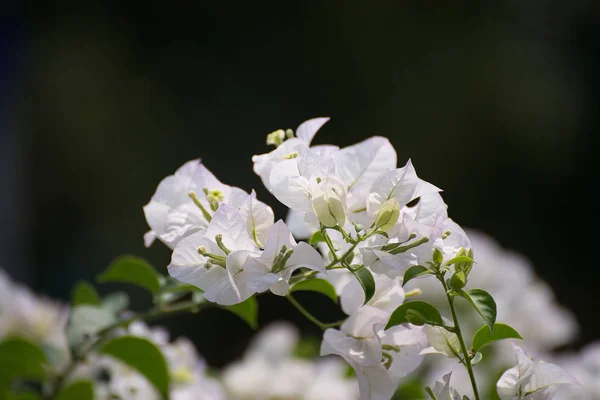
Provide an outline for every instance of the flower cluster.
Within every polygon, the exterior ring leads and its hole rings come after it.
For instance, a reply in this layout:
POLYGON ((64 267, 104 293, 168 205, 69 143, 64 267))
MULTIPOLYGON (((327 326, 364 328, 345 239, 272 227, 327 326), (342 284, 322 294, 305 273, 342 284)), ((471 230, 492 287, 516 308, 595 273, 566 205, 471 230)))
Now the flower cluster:
MULTIPOLYGON (((573 317, 554 303, 549 289, 513 258, 509 258, 475 233, 471 238, 449 215, 439 188, 420 178, 410 160, 398 168, 396 152, 387 138, 373 137, 342 149, 333 145, 312 145, 313 138, 329 118, 315 118, 302 123, 295 131, 278 129, 267 136, 267 144, 276 147, 270 152, 252 157, 253 169, 270 193, 289 210, 286 220, 276 220, 273 210, 250 192, 220 182, 200 160, 191 160, 160 182, 144 211, 150 230, 143 236, 147 247, 157 239, 173 250, 166 277, 140 258, 127 256, 116 259, 96 282, 124 282, 142 287, 152 295, 153 308, 144 313, 127 312, 128 297, 118 293, 101 298, 92 285, 81 281, 73 291, 72 309, 39 299, 0 276, 0 368, 11 369, 11 374, 0 378, 0 393, 29 391, 31 378, 46 398, 195 399, 218 400, 224 399, 389 400, 407 375, 418 369, 428 354, 442 354, 453 363, 435 362, 426 383, 443 378, 423 392, 433 399, 482 399, 477 384, 481 364, 505 369, 514 359, 495 355, 496 363, 488 361, 490 344, 507 339, 522 340, 520 332, 535 339, 523 348, 536 356, 570 340, 577 330, 573 317), (171 342, 165 330, 150 328, 141 321, 183 312, 196 313, 215 304, 234 313, 254 328, 257 324, 257 296, 265 293, 281 296, 323 331, 319 352, 324 358, 315 363, 293 357, 297 333, 287 326, 274 326, 257 337, 243 359, 225 369, 218 380, 211 377, 189 340, 181 338, 171 342), (341 321, 321 322, 295 298, 298 291, 318 292, 339 304, 346 317, 341 321), (62 362, 48 360, 47 348, 57 348, 62 362), (346 380, 346 363, 357 379, 346 380), (25 350, 32 356, 29 362, 19 356, 25 350), (475 332, 468 342, 466 330, 475 332)), ((562 396, 586 396, 589 384, 581 391, 573 377, 557 365, 533 360, 513 343, 517 365, 507 370, 495 385, 501 399, 558 399, 562 396)), ((594 381, 596 363, 582 362, 577 375, 594 381)))

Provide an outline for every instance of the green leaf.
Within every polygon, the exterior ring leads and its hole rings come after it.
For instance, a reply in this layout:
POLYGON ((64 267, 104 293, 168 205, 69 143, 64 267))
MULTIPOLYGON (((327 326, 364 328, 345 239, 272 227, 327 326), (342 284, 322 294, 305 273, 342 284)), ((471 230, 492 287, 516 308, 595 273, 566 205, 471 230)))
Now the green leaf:
POLYGON ((454 290, 457 294, 464 298, 473 306, 493 332, 496 318, 497 310, 496 304, 492 296, 487 292, 481 289, 471 289, 466 291, 458 290, 454 290))
POLYGON ((45 374, 44 366, 47 361, 44 351, 34 343, 22 338, 10 338, 0 342, 0 388, 8 386, 16 378, 24 379, 39 380, 43 379, 45 374))
POLYGON ((426 323, 433 325, 443 325, 442 317, 436 307, 431 304, 424 301, 416 300, 414 301, 408 301, 397 308, 392 314, 386 328, 387 329, 400 324, 407 323, 415 315, 422 317, 426 323))
POLYGON ((336 293, 335 289, 328 281, 321 279, 308 279, 297 283, 290 288, 290 293, 296 291, 312 291, 321 293, 330 298, 332 301, 337 302, 338 297, 336 293))
POLYGON ((496 323, 494 326, 494 332, 491 331, 488 325, 484 325, 475 333, 472 339, 472 347, 477 351, 496 341, 507 339, 523 339, 515 329, 508 325, 501 323, 496 323))
POLYGON ((465 256, 458 256, 450 260, 445 264, 448 265, 448 266, 456 263, 462 262, 475 263, 475 262, 471 257, 465 256))
POLYGON ((189 294, 197 294, 195 293, 203 294, 202 290, 192 285, 181 282, 174 279, 169 279, 161 288, 158 293, 155 294, 154 300, 155 304, 159 304, 163 305, 171 303, 176 301, 189 294))
POLYGON ((230 306, 223 306, 221 307, 235 314, 245 321, 252 329, 257 329, 258 325, 258 303, 255 297, 253 296, 241 303, 230 306))
POLYGON ((402 286, 406 285, 409 281, 413 279, 423 275, 432 274, 427 267, 419 265, 416 265, 411 267, 407 269, 404 275, 403 282, 402 286))
POLYGON ((89 305, 76 306, 72 309, 67 327, 67 337, 71 348, 76 351, 101 330, 115 323, 117 320, 113 313, 103 308, 89 305))
POLYGON ((61 391, 58 396, 56 400, 94 400, 94 385, 92 381, 88 380, 79 380, 72 383, 61 391))
POLYGON ((311 237, 309 240, 309 244, 312 245, 314 245, 320 242, 325 242, 325 236, 323 232, 321 231, 316 231, 311 237))
POLYGON ((366 304, 373 296, 375 292, 375 282, 373 277, 371 273, 367 268, 363 266, 356 269, 350 269, 353 274, 357 279, 364 291, 365 295, 365 300, 363 304, 366 304))
POLYGON ((144 338, 131 336, 122 336, 113 339, 104 344, 98 353, 109 355, 121 361, 145 376, 156 388, 161 393, 164 398, 168 398, 169 384, 169 373, 167 364, 163 355, 156 345, 144 338))
POLYGON ((154 294, 160 289, 160 284, 158 274, 151 265, 144 260, 140 258, 132 256, 122 256, 113 261, 105 271, 97 277, 97 281, 101 283, 110 282, 123 282, 135 284, 144 288, 154 294))
POLYGON ((84 281, 80 281, 76 283, 72 292, 71 301, 72 305, 75 306, 87 304, 94 305, 100 305, 101 301, 99 296, 96 290, 90 283, 84 281))
POLYGON ((464 272, 460 271, 458 271, 453 274, 450 281, 452 289, 458 290, 462 289, 466 284, 466 277, 464 272))

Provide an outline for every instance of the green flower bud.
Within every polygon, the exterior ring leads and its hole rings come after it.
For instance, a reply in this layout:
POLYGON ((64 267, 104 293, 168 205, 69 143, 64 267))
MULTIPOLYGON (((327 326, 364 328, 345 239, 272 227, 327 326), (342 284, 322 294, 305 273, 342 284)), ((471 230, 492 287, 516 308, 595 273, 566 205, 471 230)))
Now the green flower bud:
POLYGON ((439 249, 437 248, 435 248, 433 254, 433 260, 435 264, 435 265, 439 267, 442 264, 443 260, 443 255, 439 249))
POLYGON ((266 144, 269 145, 273 145, 277 147, 282 144, 286 137, 286 133, 283 129, 279 129, 267 135, 266 144))
POLYGON ((461 271, 457 272, 455 272, 452 276, 450 282, 453 289, 458 290, 462 289, 466 284, 466 278, 465 274, 461 271))
POLYGON ((400 206, 396 198, 392 198, 383 203, 377 214, 374 226, 384 231, 391 229, 397 222, 400 214, 400 206))
POLYGON ((322 224, 327 227, 333 227, 337 225, 343 227, 346 221, 346 212, 342 196, 344 190, 334 185, 333 185, 332 186, 324 187, 319 195, 313 198, 312 205, 317 217, 322 224))

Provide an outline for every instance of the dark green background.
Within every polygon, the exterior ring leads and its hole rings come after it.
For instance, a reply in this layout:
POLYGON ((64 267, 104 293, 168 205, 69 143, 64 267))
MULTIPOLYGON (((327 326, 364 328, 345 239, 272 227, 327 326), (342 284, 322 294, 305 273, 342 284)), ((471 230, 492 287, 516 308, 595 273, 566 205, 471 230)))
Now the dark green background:
MULTIPOLYGON (((318 116, 332 117, 315 142, 347 145, 376 134, 388 136, 396 148, 402 165, 411 157, 420 176, 442 188, 451 216, 460 224, 492 234, 503 245, 529 256, 540 275, 554 286, 559 300, 575 312, 583 327, 578 346, 597 338, 598 285, 596 172, 599 81, 598 7, 586 2, 515 1, 462 2, 452 7, 417 1, 282 2, 270 6, 239 2, 124 2, 119 5, 80 5, 74 2, 40 3, 34 8, 6 5, 4 21, 10 21, 15 66, 6 103, 19 147, 2 174, 20 176, 9 192, 19 194, 1 217, 7 220, 19 215, 15 231, 6 232, 0 263, 39 291, 66 300, 75 280, 92 279, 117 255, 128 253, 145 257, 163 271, 171 253, 157 242, 150 250, 143 247, 142 236, 147 229, 142 211, 159 181, 189 159, 200 157, 223 182, 258 192, 259 198, 271 204, 280 218, 285 214, 251 171, 251 155, 266 152, 265 135, 277 128, 294 128, 303 120, 318 116)), ((192 336, 210 364, 221 365, 241 353, 251 331, 234 316, 216 309, 167 321, 175 334, 192 336)), ((261 297, 261 325, 279 317, 297 321, 307 333, 319 333, 279 297, 261 297)), ((301 298, 326 315, 328 300, 301 298)), ((134 308, 146 307, 149 296, 136 291, 134 308)), ((100 287, 103 293, 116 287, 100 287)))

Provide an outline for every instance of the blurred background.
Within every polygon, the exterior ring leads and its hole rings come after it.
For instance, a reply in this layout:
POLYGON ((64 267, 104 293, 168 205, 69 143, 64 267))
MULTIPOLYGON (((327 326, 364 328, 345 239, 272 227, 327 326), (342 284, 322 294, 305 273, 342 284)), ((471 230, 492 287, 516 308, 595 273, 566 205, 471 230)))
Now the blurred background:
MULTIPOLYGON (((312 117, 329 116, 333 119, 319 132, 315 142, 345 146, 376 134, 390 137, 402 166, 411 157, 421 177, 443 188, 451 217, 462 225, 488 233, 506 247, 530 257, 539 275, 553 286, 559 301, 574 311, 582 327, 575 349, 598 337, 598 258, 595 244, 597 203, 591 184, 596 183, 600 92, 600 7, 593 1, 473 1, 450 7, 406 1, 284 2, 266 7, 240 2, 130 2, 92 6, 73 2, 3 2, 0 11, 0 265, 16 279, 49 296, 67 300, 76 280, 91 280, 119 254, 134 254, 147 259, 164 272, 171 252, 159 243, 146 250, 141 237, 147 228, 142 210, 159 182, 187 160, 200 157, 222 182, 249 190, 253 188, 283 219, 285 210, 268 194, 252 171, 251 155, 266 152, 265 135, 278 128, 292 128, 312 117)), ((211 365, 220 366, 240 355, 252 331, 235 316, 217 309, 165 321, 175 335, 190 336, 211 365)), ((307 335, 320 333, 281 298, 260 297, 260 324, 281 318, 294 321, 307 335)), ((133 291, 133 309, 147 308, 150 298, 146 293, 133 291)), ((311 297, 300 298, 319 313, 335 312, 311 297)), ((102 293, 122 287, 100 286, 102 293)))

